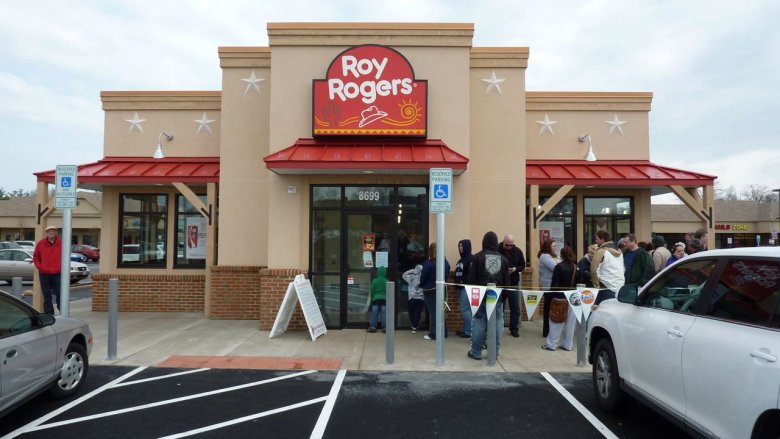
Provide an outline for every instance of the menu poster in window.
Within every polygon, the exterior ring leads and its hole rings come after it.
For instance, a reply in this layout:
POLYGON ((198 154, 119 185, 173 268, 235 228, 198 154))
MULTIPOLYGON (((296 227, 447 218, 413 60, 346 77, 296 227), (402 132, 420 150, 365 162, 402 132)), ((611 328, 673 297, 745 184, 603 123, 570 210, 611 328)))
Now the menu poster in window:
POLYGON ((389 267, 388 263, 389 261, 388 252, 384 251, 377 251, 376 254, 376 267, 389 267))
POLYGON ((371 252, 375 251, 375 234, 370 233, 362 234, 362 250, 365 251, 371 252))
POLYGON ((540 245, 544 242, 545 239, 552 239, 556 244, 557 257, 560 258, 560 252, 564 245, 564 221, 543 221, 539 223, 540 245))
POLYGON ((185 257, 188 259, 205 259, 206 255, 206 219, 201 216, 190 216, 186 218, 185 229, 186 240, 185 253, 185 257))

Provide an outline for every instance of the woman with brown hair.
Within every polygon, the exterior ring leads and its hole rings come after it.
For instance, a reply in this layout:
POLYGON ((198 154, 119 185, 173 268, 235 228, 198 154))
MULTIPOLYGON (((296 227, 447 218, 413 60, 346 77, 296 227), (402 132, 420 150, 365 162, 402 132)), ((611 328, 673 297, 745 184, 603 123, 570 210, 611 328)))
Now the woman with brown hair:
MULTIPOLYGON (((553 271, 557 263, 556 242, 547 237, 543 242, 540 250, 538 254, 539 264, 540 286, 542 290, 548 290, 550 287, 553 271)), ((547 337, 549 330, 548 322, 549 318, 551 298, 549 294, 544 293, 543 320, 543 336, 547 337)))
MULTIPOLYGON (((573 350, 573 340, 576 318, 571 306, 568 306, 568 311, 565 322, 560 322, 549 321, 549 331, 546 342, 541 348, 550 351, 554 351, 559 347, 567 351, 573 350)), ((562 261, 554 267, 551 284, 551 289, 559 291, 575 289, 577 281, 577 271, 576 258, 573 251, 570 246, 565 246, 561 252, 562 261)), ((561 298, 566 299, 565 293, 559 292, 551 292, 546 295, 545 301, 549 298, 551 302, 555 298, 561 298)))

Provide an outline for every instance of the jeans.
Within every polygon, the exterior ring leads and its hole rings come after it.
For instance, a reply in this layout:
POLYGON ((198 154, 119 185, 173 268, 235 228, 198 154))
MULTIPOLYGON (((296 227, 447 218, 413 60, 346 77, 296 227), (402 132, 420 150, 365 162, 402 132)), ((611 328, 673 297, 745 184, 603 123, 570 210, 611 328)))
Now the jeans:
POLYGON ((53 297, 56 299, 58 309, 61 309, 60 296, 60 290, 61 282, 59 273, 55 274, 47 274, 39 273, 39 278, 44 304, 44 313, 54 314, 53 297))
POLYGON ((412 328, 419 328, 422 311, 425 306, 424 300, 418 299, 410 299, 408 302, 408 312, 409 316, 410 324, 412 328))
POLYGON ((383 300, 380 304, 376 302, 371 305, 371 313, 369 326, 375 328, 384 328, 386 323, 386 318, 385 314, 386 306, 383 300))
MULTIPOLYGON (((436 309, 437 305, 436 300, 436 292, 430 292, 432 293, 425 292, 424 297, 425 305, 428 311, 429 317, 430 326, 428 336, 432 339, 436 339, 436 309)), ((444 325, 444 332, 445 338, 447 335, 446 319, 444 325)))
POLYGON ((472 332, 472 313, 471 309, 470 300, 468 293, 465 287, 460 287, 460 296, 459 301, 460 311, 462 315, 463 319, 463 327, 462 331, 466 336, 471 336, 472 332))
MULTIPOLYGON (((472 325, 471 352, 474 357, 481 358, 482 352, 482 346, 486 343, 488 318, 486 311, 486 306, 484 300, 473 318, 472 325)), ((500 341, 504 326, 503 307, 503 302, 498 300, 495 310, 496 314, 495 318, 496 332, 496 345, 497 353, 500 352, 500 341)))
POLYGON ((505 290, 504 293, 508 295, 508 299, 510 311, 510 322, 509 326, 510 332, 514 332, 519 330, 521 312, 520 309, 520 290, 505 290))

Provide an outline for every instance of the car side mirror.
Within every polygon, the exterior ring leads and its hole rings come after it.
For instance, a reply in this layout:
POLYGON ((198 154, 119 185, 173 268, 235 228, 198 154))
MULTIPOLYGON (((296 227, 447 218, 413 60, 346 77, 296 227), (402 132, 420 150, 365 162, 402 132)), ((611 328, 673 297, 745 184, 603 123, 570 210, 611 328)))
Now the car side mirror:
POLYGON ((618 293, 618 297, 617 298, 619 302, 632 304, 636 304, 638 292, 638 287, 634 284, 629 284, 621 287, 618 293))
POLYGON ((25 262, 32 263, 33 261, 33 259, 28 257, 29 258, 25 258, 24 261, 25 262))
POLYGON ((54 324, 56 320, 53 314, 41 313, 36 316, 37 317, 42 327, 49 326, 53 325, 54 324))

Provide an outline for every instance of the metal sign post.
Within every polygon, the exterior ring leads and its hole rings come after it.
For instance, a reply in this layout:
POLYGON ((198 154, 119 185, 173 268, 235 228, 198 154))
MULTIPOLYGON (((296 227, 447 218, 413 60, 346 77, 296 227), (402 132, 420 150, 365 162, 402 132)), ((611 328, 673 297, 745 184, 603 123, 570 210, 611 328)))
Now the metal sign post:
POLYGON ((431 168, 429 173, 430 181, 429 187, 430 213, 437 213, 437 226, 436 241, 437 245, 436 256, 436 308, 435 312, 436 318, 436 342, 437 348, 436 365, 444 365, 444 343, 445 339, 444 328, 444 305, 446 277, 449 273, 444 273, 445 263, 445 221, 444 214, 452 211, 452 168, 431 168))
POLYGON ((71 221, 72 215, 72 209, 76 207, 77 169, 77 165, 58 165, 56 168, 55 187, 55 208, 63 210, 62 234, 61 238, 62 242, 61 258, 60 289, 60 297, 58 305, 62 316, 69 317, 70 268, 70 252, 72 228, 71 221))

